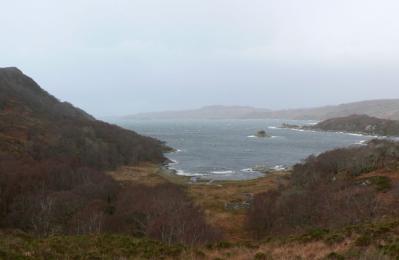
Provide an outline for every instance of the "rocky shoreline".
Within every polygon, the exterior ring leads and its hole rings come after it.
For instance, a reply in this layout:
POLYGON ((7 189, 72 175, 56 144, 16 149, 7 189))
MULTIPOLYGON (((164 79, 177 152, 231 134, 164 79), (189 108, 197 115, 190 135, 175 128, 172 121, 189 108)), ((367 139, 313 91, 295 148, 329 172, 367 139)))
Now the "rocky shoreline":
POLYGON ((364 115, 353 115, 347 117, 335 118, 329 119, 318 123, 314 125, 295 125, 286 123, 282 124, 281 128, 308 131, 333 132, 338 133, 342 133, 372 137, 399 137, 399 121, 390 120, 371 117, 364 115))

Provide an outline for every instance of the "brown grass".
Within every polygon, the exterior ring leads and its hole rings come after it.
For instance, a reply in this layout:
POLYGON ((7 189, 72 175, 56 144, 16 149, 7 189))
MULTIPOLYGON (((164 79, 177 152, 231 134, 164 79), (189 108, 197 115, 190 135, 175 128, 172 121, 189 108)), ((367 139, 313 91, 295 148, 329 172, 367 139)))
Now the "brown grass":
POLYGON ((287 182, 287 173, 281 173, 271 174, 265 177, 254 180, 242 181, 219 181, 209 184, 207 182, 189 183, 190 178, 176 175, 170 171, 159 167, 159 165, 148 163, 143 163, 137 166, 127 166, 121 167, 117 170, 109 173, 116 181, 143 184, 153 186, 169 182, 182 185, 186 187, 189 194, 197 204, 203 208, 208 222, 213 225, 221 228, 224 232, 225 236, 225 240, 236 242, 250 239, 244 228, 246 209, 236 210, 229 210, 225 209, 225 204, 234 201, 245 201, 247 194, 255 194, 267 191, 287 182))
POLYGON ((234 201, 236 202, 245 201, 248 193, 253 195, 276 188, 281 182, 285 182, 284 177, 277 174, 272 174, 265 177, 254 180, 244 181, 232 181, 216 182, 209 185, 207 184, 195 184, 188 187, 189 192, 194 201, 204 209, 208 220, 210 224, 217 226, 223 229, 226 240, 236 242, 249 239, 249 236, 244 229, 246 211, 245 209, 235 210, 229 210, 225 208, 225 204, 234 201))
MULTIPOLYGON (((255 259, 256 254, 263 255, 267 260, 272 259, 288 259, 286 260, 295 259, 325 259, 329 254, 334 253, 341 255, 347 255, 351 249, 353 244, 352 240, 346 240, 341 243, 333 245, 328 245, 322 242, 309 242, 305 244, 303 243, 266 243, 258 245, 256 248, 251 248, 243 246, 238 246, 225 249, 208 249, 204 248, 185 252, 181 259, 231 259, 242 260, 255 259), (202 252, 201 256, 198 255, 198 251, 202 252)), ((353 258, 357 260, 362 258, 353 258)))
POLYGON ((189 178, 173 174, 173 172, 163 168, 156 164, 152 163, 142 163, 135 166, 123 166, 114 171, 108 172, 109 175, 113 177, 117 181, 122 182, 126 182, 138 184, 142 184, 150 186, 154 186, 165 183, 184 184, 188 182, 189 178))

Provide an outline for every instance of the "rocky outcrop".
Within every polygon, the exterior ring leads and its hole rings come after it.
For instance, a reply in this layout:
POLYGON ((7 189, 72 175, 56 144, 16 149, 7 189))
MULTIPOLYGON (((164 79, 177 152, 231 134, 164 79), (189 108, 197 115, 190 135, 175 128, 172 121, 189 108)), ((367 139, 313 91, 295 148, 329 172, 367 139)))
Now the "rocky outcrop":
POLYGON ((256 137, 261 138, 267 138, 271 137, 271 136, 267 134, 265 130, 260 130, 256 133, 256 137))
POLYGON ((329 119, 321 122, 315 125, 309 125, 301 126, 286 124, 281 125, 283 128, 298 129, 308 130, 325 131, 340 132, 355 133, 367 135, 380 136, 399 136, 399 121, 394 120, 382 119, 365 115, 350 115, 352 116, 333 118, 329 119))

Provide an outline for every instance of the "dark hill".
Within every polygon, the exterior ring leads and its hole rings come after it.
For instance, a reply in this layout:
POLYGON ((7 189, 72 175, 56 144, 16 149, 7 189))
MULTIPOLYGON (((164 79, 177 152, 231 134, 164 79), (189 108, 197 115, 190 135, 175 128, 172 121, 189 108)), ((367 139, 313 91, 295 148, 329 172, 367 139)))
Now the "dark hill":
POLYGON ((67 158, 79 164, 100 169, 108 169, 123 164, 132 164, 142 161, 162 162, 164 159, 163 152, 165 148, 160 141, 150 138, 141 136, 135 133, 110 124, 95 120, 92 116, 66 102, 61 102, 42 89, 31 79, 16 68, 5 68, 0 70, 0 133, 1 155, 12 155, 21 158, 27 158, 39 161, 43 160, 67 158))
MULTIPOLYGON (((165 161, 163 152, 168 149, 163 143, 155 139, 142 136, 119 127, 96 120, 91 116, 67 103, 62 103, 39 87, 34 81, 15 68, 0 69, 0 230, 18 229, 42 237, 53 235, 72 235, 114 233, 149 237, 173 243, 202 243, 208 241, 212 233, 205 222, 201 210, 193 204, 182 188, 173 184, 166 184, 150 187, 144 185, 116 182, 106 171, 122 165, 131 165, 143 162, 161 163, 165 161), (181 226, 188 231, 177 234, 175 230, 181 226)), ((0 258, 4 255, 0 244, 0 258)))
POLYGON ((399 136, 399 121, 378 118, 365 115, 350 115, 352 116, 344 117, 334 118, 323 121, 315 125, 310 127, 306 127, 314 130, 331 131, 339 131, 372 135, 389 136, 399 136))

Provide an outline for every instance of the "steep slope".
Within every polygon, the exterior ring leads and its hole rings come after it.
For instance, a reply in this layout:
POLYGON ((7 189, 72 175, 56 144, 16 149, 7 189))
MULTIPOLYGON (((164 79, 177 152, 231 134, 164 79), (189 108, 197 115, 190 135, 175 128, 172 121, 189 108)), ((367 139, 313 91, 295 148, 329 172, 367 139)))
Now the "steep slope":
POLYGON ((166 148, 160 141, 150 138, 141 136, 131 131, 96 120, 90 115, 66 102, 61 102, 43 90, 31 79, 15 68, 0 69, 0 140, 1 147, 0 154, 9 155, 40 160, 67 158, 71 160, 79 161, 80 164, 100 169, 112 168, 122 164, 132 164, 143 161, 163 162, 163 152, 166 148))

